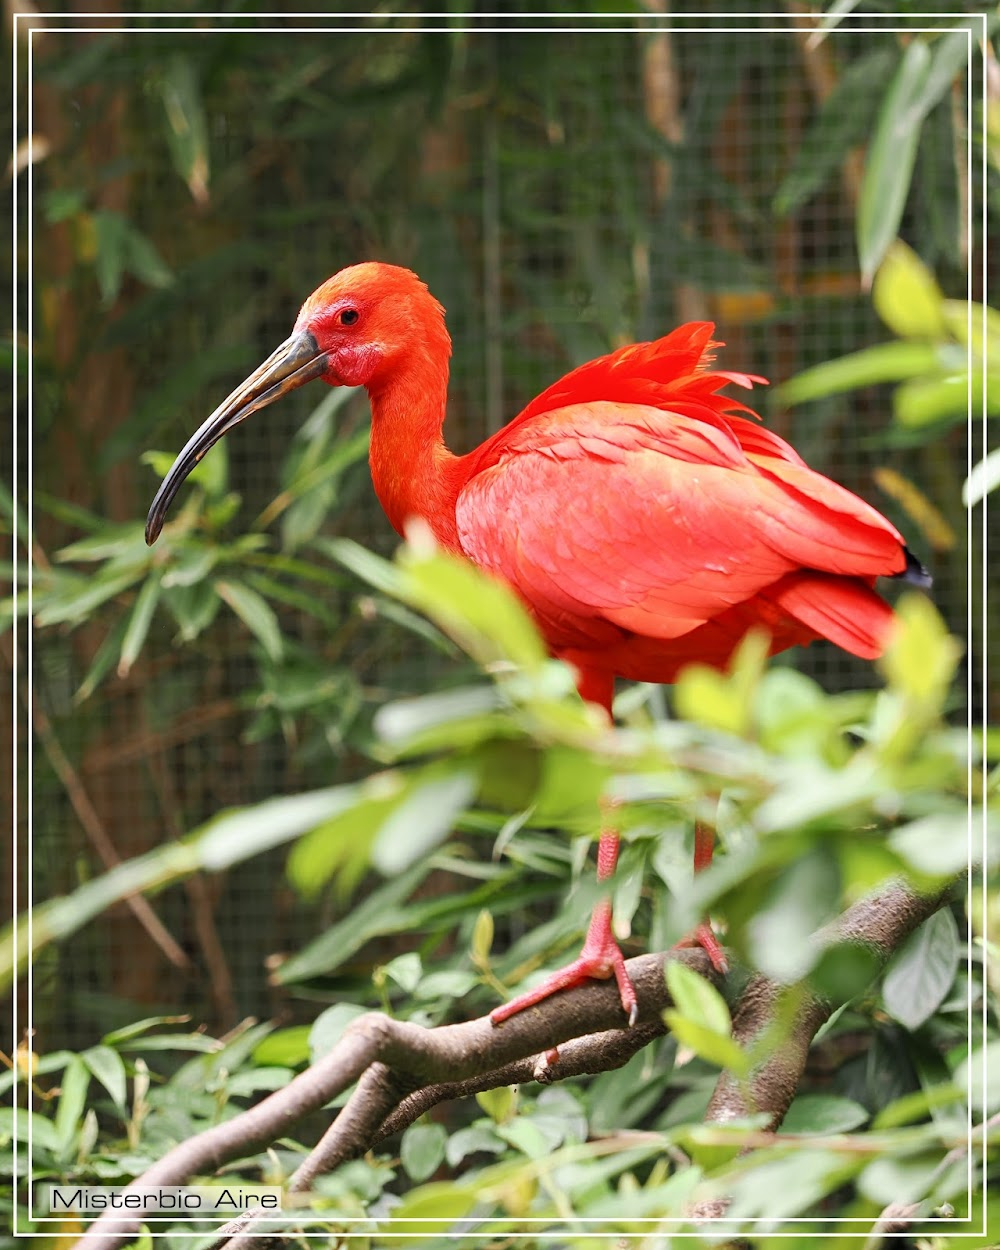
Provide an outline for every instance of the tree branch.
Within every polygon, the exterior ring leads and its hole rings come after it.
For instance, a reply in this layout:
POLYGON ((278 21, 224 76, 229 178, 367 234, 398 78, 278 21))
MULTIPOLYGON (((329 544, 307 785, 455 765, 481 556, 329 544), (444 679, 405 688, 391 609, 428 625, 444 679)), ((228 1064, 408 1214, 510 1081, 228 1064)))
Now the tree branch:
MULTIPOLYGON (((660 1016, 671 1003, 662 969, 667 959, 682 961, 709 979, 717 979, 704 951, 694 948, 640 956, 626 963, 639 1003, 639 1019, 633 1031, 624 1027, 620 999, 615 982, 592 982, 547 1000, 496 1027, 487 1016, 467 1022, 430 1029, 373 1012, 353 1020, 332 1051, 284 1087, 242 1114, 177 1145, 126 1188, 131 1192, 147 1192, 159 1186, 180 1184, 267 1145, 358 1081, 356 1090, 320 1142, 300 1166, 286 1187, 290 1193, 307 1190, 316 1176, 361 1153, 418 1117, 424 1109, 457 1093, 474 1092, 540 1076, 552 1079, 620 1065, 645 1043, 666 1031, 660 1016), (546 1072, 545 1053, 559 1046, 559 1062, 546 1072)), ((138 1233, 143 1212, 134 1215, 102 1214, 78 1244, 79 1250, 116 1250, 138 1233)), ((259 1212, 249 1212, 227 1228, 248 1229, 259 1212)), ((234 1250, 249 1233, 239 1233, 226 1245, 234 1250)))
MULTIPOLYGON (((287 1184, 287 1192, 308 1192, 316 1178, 400 1131, 437 1103, 502 1086, 534 1080, 549 1081, 618 1068, 666 1029, 661 1014, 670 1004, 663 967, 668 958, 686 963, 708 979, 716 977, 703 950, 687 948, 633 958, 626 964, 637 993, 640 1019, 632 1030, 623 1027, 618 990, 613 982, 593 982, 554 997, 496 1027, 488 1017, 430 1029, 373 1012, 354 1020, 331 1052, 285 1087, 244 1113, 177 1146, 127 1188, 132 1192, 179 1184, 271 1143, 357 1081, 350 1099, 287 1184), (547 1053, 558 1046, 558 1058, 552 1063, 547 1053)), ((796 1092, 812 1039, 835 1005, 803 990, 788 1034, 741 1086, 726 1072, 719 1078, 705 1121, 720 1123, 758 1111, 768 1112, 772 1131, 780 1124, 796 1092)), ((945 902, 952 886, 929 895, 917 895, 910 886, 896 879, 857 903, 817 936, 823 944, 858 943, 872 951, 880 967, 907 936, 945 902)), ((734 1039, 748 1048, 774 1025, 783 988, 756 974, 744 990, 734 1016, 734 1039)), ((117 1250, 139 1231, 142 1212, 126 1217, 106 1212, 94 1223, 78 1250, 117 1250)), ((248 1211, 226 1226, 217 1245, 236 1250, 282 1240, 283 1233, 266 1234, 259 1228, 260 1211, 248 1211)), ((697 1207, 695 1219, 724 1213, 725 1201, 697 1207)))
MULTIPOLYGON (((804 995, 796 1007, 792 1024, 782 1045, 775 1048, 742 1086, 729 1072, 722 1072, 706 1112, 705 1123, 723 1123, 759 1112, 767 1112, 771 1133, 780 1126, 796 1092, 813 1038, 838 1004, 814 995, 804 988, 804 995)), ((847 942, 871 951, 880 970, 905 939, 946 902, 956 882, 925 896, 917 893, 902 879, 893 879, 857 902, 816 936, 825 947, 847 942)), ((750 1048, 773 1024, 783 988, 759 974, 752 977, 742 995, 733 1020, 733 1037, 743 1048, 750 1048)), ((725 1198, 700 1203, 691 1214, 699 1220, 723 1216, 728 1205, 725 1198)))

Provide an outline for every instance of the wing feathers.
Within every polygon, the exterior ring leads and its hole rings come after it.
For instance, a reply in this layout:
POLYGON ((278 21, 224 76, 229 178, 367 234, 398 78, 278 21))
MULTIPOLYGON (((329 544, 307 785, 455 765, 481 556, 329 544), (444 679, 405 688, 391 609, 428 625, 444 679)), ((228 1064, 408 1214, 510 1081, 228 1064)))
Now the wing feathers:
POLYGON ((730 381, 748 386, 759 378, 709 370, 712 324, 693 323, 654 343, 633 345, 576 369, 547 390, 467 461, 468 477, 455 502, 459 541, 469 557, 511 582, 535 613, 552 648, 563 653, 604 647, 606 665, 635 677, 618 652, 627 639, 650 673, 672 671, 689 640, 689 659, 723 657, 755 619, 770 627, 776 649, 821 636, 862 657, 880 654, 893 614, 869 586, 876 576, 903 573, 908 563, 899 533, 874 508, 809 468, 783 439, 732 411, 750 411, 717 392, 730 381), (662 657, 659 669, 653 662, 642 638, 662 657))

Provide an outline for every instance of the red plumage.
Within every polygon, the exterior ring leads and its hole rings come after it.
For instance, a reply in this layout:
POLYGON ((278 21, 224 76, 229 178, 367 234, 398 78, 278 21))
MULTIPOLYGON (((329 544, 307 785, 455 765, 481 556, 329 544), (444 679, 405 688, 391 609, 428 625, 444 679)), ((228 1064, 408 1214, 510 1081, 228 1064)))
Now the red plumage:
POLYGON ((721 665, 754 623, 771 631, 773 652, 822 637, 865 659, 881 654, 892 620, 891 608, 871 589, 876 576, 903 573, 907 563, 901 536, 885 518, 850 492, 809 469, 785 440, 747 419, 750 408, 721 391, 729 383, 749 387, 760 378, 710 369, 713 325, 693 322, 652 343, 626 347, 576 369, 550 387, 471 456, 455 503, 459 546, 471 559, 506 579, 529 605, 553 650, 578 664, 641 680, 672 681, 680 667, 694 660, 721 665))
MULTIPOLYGON (((880 655, 892 627, 892 611, 872 588, 877 576, 925 575, 890 522, 853 494, 811 470, 785 441, 750 419, 757 414, 722 390, 733 383, 747 390, 762 378, 713 368, 713 325, 693 322, 654 342, 629 346, 577 368, 545 390, 504 428, 467 456, 455 457, 443 444, 450 344, 441 307, 414 273, 372 261, 344 270, 324 283, 303 305, 292 337, 214 412, 183 449, 151 506, 146 539, 153 542, 180 482, 214 441, 251 413, 311 378, 367 388, 372 406, 371 470, 375 489, 390 521, 401 534, 411 517, 423 518, 441 543, 509 582, 533 614, 553 652, 575 665, 580 694, 611 712, 615 677, 668 682, 691 660, 722 666, 751 626, 767 628, 772 652, 824 638, 865 659, 880 655)), ((595 908, 581 957, 529 993, 493 1012, 495 1022, 589 976, 614 976, 631 1022, 637 1002, 611 929, 611 908, 606 898, 595 908)), ((606 880, 614 870, 619 837, 607 827, 599 840, 598 877, 606 880)), ((718 968, 725 967, 722 952, 706 925, 696 935, 718 968)), ((696 834, 696 865, 711 859, 711 833, 696 834)))

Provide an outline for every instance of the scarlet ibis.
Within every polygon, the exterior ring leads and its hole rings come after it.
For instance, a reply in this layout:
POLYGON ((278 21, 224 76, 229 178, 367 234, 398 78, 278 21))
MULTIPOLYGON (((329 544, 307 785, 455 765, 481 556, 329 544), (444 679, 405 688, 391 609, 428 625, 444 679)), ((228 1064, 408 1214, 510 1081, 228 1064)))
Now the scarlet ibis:
MULTIPOLYGON (((545 390, 506 426, 464 457, 449 452, 443 440, 451 344, 441 305, 412 271, 385 263, 368 262, 346 268, 323 283, 303 304, 291 336, 219 406, 187 442, 157 492, 147 518, 146 541, 155 542, 173 497, 194 465, 232 426, 309 380, 367 388, 372 412, 370 464, 375 492, 397 533, 412 516, 425 519, 439 543, 505 580, 527 605, 553 653, 574 666, 580 695, 611 713, 615 677, 667 683, 691 660, 722 667, 750 626, 769 630, 771 653, 824 637, 856 656, 873 659, 883 651, 893 620, 892 608, 872 589, 878 576, 901 577, 926 585, 931 580, 891 523, 860 498, 809 468, 787 442, 749 419, 757 414, 722 391, 730 383, 748 389, 762 378, 713 368, 713 324, 692 322, 653 342, 630 345, 578 367, 545 390)), ((637 1001, 611 928, 611 904, 606 898, 595 908, 580 958, 529 992, 493 1011, 494 1023, 589 977, 616 978, 624 1011, 634 1022, 637 1001)), ((605 882, 614 872, 620 842, 615 829, 604 828, 598 846, 598 878, 605 882)), ((717 964, 723 957, 705 925, 697 936, 717 964)), ((710 858, 711 842, 703 831, 695 838, 698 864, 710 858)))

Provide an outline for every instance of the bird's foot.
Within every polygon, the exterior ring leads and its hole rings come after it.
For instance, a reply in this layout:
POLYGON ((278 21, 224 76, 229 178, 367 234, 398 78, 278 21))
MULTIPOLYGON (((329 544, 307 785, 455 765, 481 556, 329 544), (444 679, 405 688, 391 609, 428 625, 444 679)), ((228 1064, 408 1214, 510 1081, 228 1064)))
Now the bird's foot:
POLYGON ((635 1024, 638 1017, 638 1005, 634 988, 626 970, 624 958, 610 931, 610 923, 601 923, 596 912, 583 949, 576 961, 549 976, 536 987, 493 1010, 490 1017, 493 1024, 497 1025, 528 1008, 565 989, 573 988, 591 979, 608 979, 613 975, 617 981, 622 1007, 628 1018, 629 1027, 635 1024))
POLYGON ((713 967, 720 975, 725 975, 728 971, 728 963, 723 949, 707 921, 700 924, 693 932, 677 943, 675 949, 697 946, 702 948, 706 952, 713 967))

